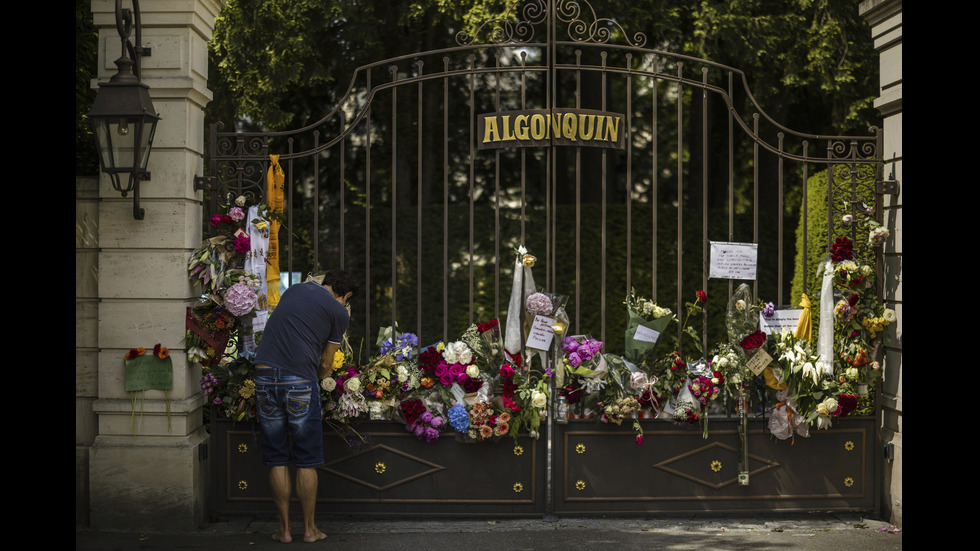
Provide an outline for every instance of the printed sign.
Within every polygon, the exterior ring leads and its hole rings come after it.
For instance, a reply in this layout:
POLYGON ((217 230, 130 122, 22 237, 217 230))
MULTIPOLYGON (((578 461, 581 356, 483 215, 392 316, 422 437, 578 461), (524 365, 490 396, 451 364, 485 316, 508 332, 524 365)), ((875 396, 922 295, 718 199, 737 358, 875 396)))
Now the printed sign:
POLYGON ((526 343, 526 347, 541 350, 548 350, 551 344, 554 334, 552 327, 553 319, 546 316, 536 315, 533 323, 530 329, 526 343))
POLYGON ((746 280, 756 280, 758 245, 753 243, 710 242, 710 257, 709 278, 716 278, 746 280))
POLYGON ((776 310, 772 316, 768 318, 760 314, 760 329, 768 335, 772 335, 777 334, 784 330, 791 332, 795 332, 804 309, 794 309, 792 310, 776 310))
POLYGON ((634 339, 645 342, 656 343, 659 338, 660 332, 641 325, 637 327, 637 328, 634 334, 634 339))

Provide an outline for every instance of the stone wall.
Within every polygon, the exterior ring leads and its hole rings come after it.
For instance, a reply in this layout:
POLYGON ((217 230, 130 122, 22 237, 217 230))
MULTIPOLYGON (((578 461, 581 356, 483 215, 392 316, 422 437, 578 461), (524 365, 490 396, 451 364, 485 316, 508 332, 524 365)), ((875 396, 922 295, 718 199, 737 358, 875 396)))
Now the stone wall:
POLYGON ((859 11, 870 23, 875 46, 880 55, 880 96, 874 103, 884 117, 884 157, 888 162, 885 168, 885 178, 898 180, 900 192, 898 196, 885 196, 884 224, 891 231, 891 238, 885 248, 885 305, 898 313, 898 323, 890 325, 885 345, 885 365, 882 402, 882 441, 886 448, 882 482, 882 504, 884 518, 894 524, 902 526, 902 362, 903 302, 902 260, 903 254, 902 235, 902 217, 903 195, 901 191, 903 154, 902 141, 902 0, 865 0, 860 4, 859 11))
MULTIPOLYGON (((141 199, 145 220, 134 220, 132 196, 125 198, 113 190, 107 178, 76 181, 76 522, 100 529, 178 530, 195 528, 205 520, 209 482, 208 434, 204 431, 198 366, 187 364, 183 342, 185 309, 195 298, 186 276, 186 261, 202 236, 202 194, 193 190, 193 176, 203 174, 203 109, 212 96, 207 89, 208 58, 207 45, 221 0, 164 0, 142 3, 142 42, 153 54, 143 58, 143 78, 161 117, 149 161, 151 180, 142 184, 141 199), (173 362, 173 388, 169 395, 160 389, 133 396, 124 390, 124 355, 129 349, 141 346, 150 349, 158 342, 170 349, 173 362)), ((113 1, 93 0, 93 18, 100 31, 98 81, 105 82, 116 70, 114 62, 121 54, 113 1)))

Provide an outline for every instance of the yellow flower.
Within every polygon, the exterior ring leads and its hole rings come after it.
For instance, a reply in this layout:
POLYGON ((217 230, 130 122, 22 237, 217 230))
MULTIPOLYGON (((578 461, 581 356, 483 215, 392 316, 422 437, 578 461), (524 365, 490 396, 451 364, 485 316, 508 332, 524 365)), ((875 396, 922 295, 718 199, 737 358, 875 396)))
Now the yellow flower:
POLYGON ((268 228, 269 227, 268 222, 267 222, 263 220, 255 224, 255 227, 260 230, 263 230, 268 228))
POLYGON ((342 351, 338 350, 335 354, 333 360, 331 368, 333 370, 340 369, 338 368, 342 367, 345 359, 345 355, 342 351))
POLYGON ((242 387, 239 391, 240 397, 247 399, 252 397, 255 393, 255 384, 253 380, 249 379, 244 382, 242 387))

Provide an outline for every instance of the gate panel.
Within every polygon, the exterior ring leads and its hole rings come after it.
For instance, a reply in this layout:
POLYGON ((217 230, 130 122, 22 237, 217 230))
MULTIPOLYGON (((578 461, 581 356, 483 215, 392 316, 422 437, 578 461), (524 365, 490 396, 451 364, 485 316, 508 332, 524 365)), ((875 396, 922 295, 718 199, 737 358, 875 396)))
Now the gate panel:
MULTIPOLYGON (((371 355, 378 326, 394 325, 418 335, 420 345, 453 339, 472 323, 505 316, 513 250, 523 244, 543 262, 535 269, 539 285, 570 298, 571 334, 589 333, 606 342, 606 352, 621 354, 627 314, 621 304, 632 288, 679 313, 695 290, 708 289, 708 311, 723 312, 734 282, 707 279, 709 241, 756 242, 763 262, 752 293, 779 306, 796 307, 788 285, 797 244, 784 222, 787 196, 805 201, 807 177, 829 166, 829 220, 802 221, 835 229, 842 213, 870 200, 880 221, 881 208, 873 183, 881 180, 880 132, 864 137, 818 136, 791 131, 769 118, 752 97, 745 74, 732 67, 648 48, 645 38, 587 10, 588 2, 527 1, 506 18, 488 22, 471 36, 459 35, 457 47, 411 54, 369 64, 358 69, 344 98, 325 118, 305 128, 277 133, 225 132, 219 124, 212 127, 210 159, 213 204, 242 194, 261 197, 270 153, 279 154, 287 179, 287 220, 280 238, 285 283, 337 266, 361 276, 365 297, 353 313, 350 336, 359 363, 371 355), (478 147, 477 117, 482 114, 531 109, 588 109, 624 114, 624 150, 555 146, 483 150, 478 147)), ((519 440, 525 454, 516 457, 510 442, 462 446, 446 435, 435 445, 420 444, 395 425, 369 425, 372 436, 368 449, 348 458, 329 436, 330 465, 321 471, 321 504, 336 512, 519 514, 724 510, 870 509, 874 504, 873 418, 854 419, 791 445, 771 442, 765 430, 749 431, 750 487, 731 483, 740 444, 730 413, 712 421, 710 438, 663 423, 643 421, 648 443, 638 447, 620 428, 576 422, 554 427, 550 472, 546 441, 519 440), (840 460, 816 461, 831 454, 840 460)), ((213 425, 224 468, 218 508, 265 508, 268 490, 259 459, 237 452, 250 434, 220 423, 213 425)), ((702 326, 703 344, 724 339, 723 315, 702 326)))

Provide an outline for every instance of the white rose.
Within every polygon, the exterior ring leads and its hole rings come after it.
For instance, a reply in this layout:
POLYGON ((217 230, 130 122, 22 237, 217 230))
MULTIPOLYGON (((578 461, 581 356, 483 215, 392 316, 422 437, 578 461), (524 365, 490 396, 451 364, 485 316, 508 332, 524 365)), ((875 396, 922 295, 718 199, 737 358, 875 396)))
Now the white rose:
POLYGON ((235 203, 236 205, 240 207, 244 206, 246 201, 246 197, 244 196, 240 196, 236 198, 235 203))
POLYGON ((472 353, 469 349, 466 344, 461 341, 456 341, 447 345, 443 354, 448 364, 456 364, 456 363, 465 365, 471 363, 472 359, 472 353))
POLYGON ((744 310, 746 305, 745 301, 740 299, 736 302, 736 306, 737 310, 744 310))
POLYGON ((547 402, 547 395, 542 392, 538 391, 533 391, 531 399, 531 406, 537 408, 541 408, 545 406, 547 402))
POLYGON ((857 380, 859 375, 858 369, 854 367, 850 367, 845 370, 845 376, 849 379, 853 380, 857 380))
POLYGON ((344 382, 344 387, 345 391, 352 393, 358 392, 360 388, 360 382, 358 378, 353 377, 344 382))
POLYGON ((479 375, 479 368, 475 365, 469 365, 466 369, 466 374, 472 379, 476 379, 479 375))
POLYGON ((321 386, 324 390, 328 392, 332 392, 336 387, 336 382, 332 377, 327 377, 321 381, 321 386))
POLYGON ((403 383, 407 381, 409 376, 407 369, 403 366, 399 365, 397 368, 397 377, 398 381, 403 383))
POLYGON ((886 308, 882 315, 883 319, 888 323, 894 323, 897 319, 897 315, 895 311, 891 309, 886 308))

